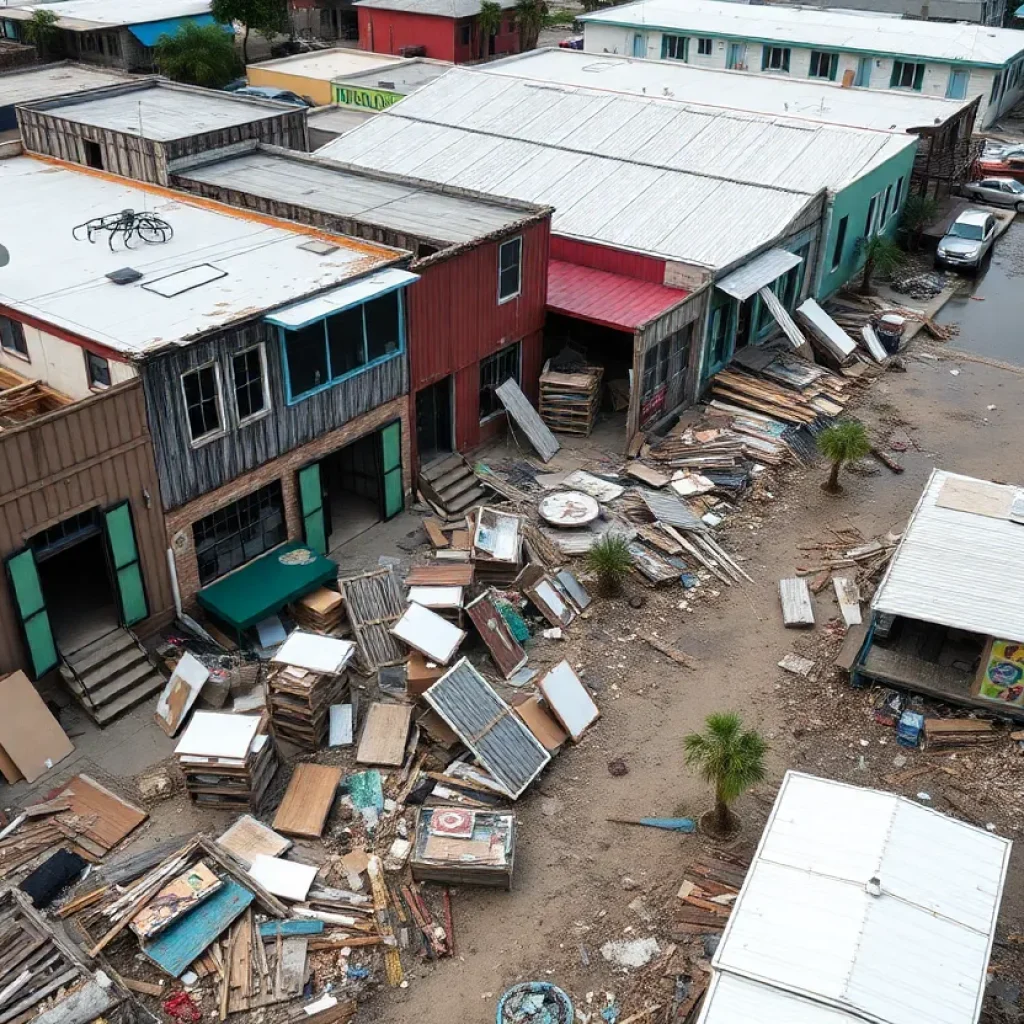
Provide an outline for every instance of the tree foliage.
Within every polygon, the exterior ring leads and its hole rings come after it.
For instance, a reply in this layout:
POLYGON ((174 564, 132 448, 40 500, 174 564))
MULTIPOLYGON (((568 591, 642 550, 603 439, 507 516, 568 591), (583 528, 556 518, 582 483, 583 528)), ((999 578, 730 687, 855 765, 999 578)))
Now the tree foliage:
POLYGON ((44 8, 34 10, 30 19, 23 23, 22 32, 24 39, 35 46, 40 57, 45 57, 50 43, 56 36, 58 31, 56 24, 58 20, 58 15, 52 11, 44 8))
POLYGON ((765 778, 765 756, 769 746, 756 730, 745 730, 740 716, 732 711, 711 714, 705 719, 705 732, 688 734, 685 738, 684 745, 687 764, 697 769, 702 779, 715 789, 714 823, 717 830, 723 833, 730 831, 735 820, 729 807, 742 793, 765 778))
POLYGON ((515 16, 520 39, 520 48, 525 51, 535 48, 538 42, 540 31, 544 25, 547 12, 547 4, 542 0, 517 0, 515 8, 515 16))
POLYGON ((907 197, 904 203, 901 218, 901 226, 909 238, 911 248, 916 250, 919 245, 925 228, 937 218, 939 210, 939 203, 933 197, 921 194, 914 194, 907 197))
POLYGON ((237 77, 241 69, 231 35, 219 24, 197 25, 193 22, 185 22, 175 35, 162 35, 155 46, 155 61, 160 72, 175 81, 212 88, 221 88, 237 77))
POLYGON ((500 30, 503 14, 502 6, 493 0, 482 0, 477 21, 477 25, 479 36, 479 52, 478 56, 482 59, 487 56, 489 39, 500 30))
POLYGON ((286 4, 280 0, 212 0, 210 11, 216 21, 226 24, 238 22, 244 26, 242 41, 243 63, 248 64, 248 43, 250 31, 255 31, 268 38, 288 31, 288 17, 286 4))
POLYGON ((822 489, 829 493, 837 494, 843 491, 838 479, 840 468, 867 456, 871 450, 871 444, 866 428, 860 421, 851 419, 837 422, 820 433, 817 438, 817 446, 822 455, 832 463, 828 480, 822 484, 822 489))
POLYGON ((859 245, 860 253, 864 259, 863 275, 860 290, 862 294, 870 294, 872 279, 877 272, 887 276, 897 269, 906 260, 903 251, 893 239, 885 235, 875 234, 861 239, 859 245))

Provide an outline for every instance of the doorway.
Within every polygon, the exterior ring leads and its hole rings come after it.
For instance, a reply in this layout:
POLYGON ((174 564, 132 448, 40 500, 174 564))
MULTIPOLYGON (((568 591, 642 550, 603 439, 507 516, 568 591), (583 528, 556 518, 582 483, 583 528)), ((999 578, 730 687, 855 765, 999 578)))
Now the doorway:
POLYGON ((323 490, 328 550, 332 550, 363 532, 382 520, 380 477, 377 437, 373 433, 339 449, 321 461, 321 478, 323 490))
POLYGON ((453 434, 452 397, 452 378, 449 376, 417 392, 416 397, 416 417, 417 447, 420 464, 424 464, 440 456, 454 451, 453 434))
POLYGON ((100 145, 93 141, 87 140, 83 140, 84 152, 86 165, 91 168, 96 169, 103 170, 103 164, 102 151, 100 145))
POLYGON ((737 316, 737 326, 734 350, 737 350, 748 345, 751 339, 753 309, 757 296, 752 296, 740 303, 737 316))

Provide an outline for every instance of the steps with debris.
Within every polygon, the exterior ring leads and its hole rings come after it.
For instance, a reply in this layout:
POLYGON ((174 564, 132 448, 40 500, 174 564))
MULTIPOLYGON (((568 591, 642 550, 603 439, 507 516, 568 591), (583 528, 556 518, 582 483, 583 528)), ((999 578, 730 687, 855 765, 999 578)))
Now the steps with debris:
POLYGON ((78 701, 98 725, 104 726, 148 698, 159 693, 165 683, 165 679, 130 630, 122 627, 108 633, 72 654, 65 654, 66 665, 61 665, 61 674, 78 701))
POLYGON ((468 461, 460 453, 453 453, 421 468, 419 475, 419 488, 427 500, 441 513, 450 518, 458 517, 471 507, 489 498, 491 492, 477 477, 468 461))

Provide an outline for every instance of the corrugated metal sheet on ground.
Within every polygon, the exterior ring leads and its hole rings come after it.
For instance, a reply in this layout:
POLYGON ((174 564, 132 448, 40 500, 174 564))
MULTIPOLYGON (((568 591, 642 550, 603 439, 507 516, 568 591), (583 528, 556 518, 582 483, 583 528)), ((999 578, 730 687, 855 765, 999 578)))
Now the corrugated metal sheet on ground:
POLYGON ((802 262, 802 257, 785 249, 775 247, 757 257, 738 270, 726 276, 715 284, 716 288, 743 302, 752 296, 762 287, 770 284, 789 270, 802 262))
POLYGON ((641 487, 640 494, 651 513, 659 522, 688 531, 707 532, 708 527, 680 498, 673 494, 659 492, 641 487))
MULTIPOLYGON (((1024 642, 1024 526, 1005 519, 937 506, 936 501, 946 481, 971 481, 969 477, 934 469, 871 605, 873 610, 958 628, 1017 642, 1024 642)), ((1008 496, 1024 493, 1021 488, 1005 486, 1008 496)))
POLYGON ((525 434, 544 463, 548 462, 559 449, 561 445, 522 392, 514 379, 510 378, 495 389, 495 393, 510 416, 525 434))
POLYGON ((762 287, 757 292, 773 317, 795 348, 799 349, 806 344, 806 340, 799 328, 774 292, 769 287, 762 287))
POLYGON ((554 260, 549 263, 548 280, 548 309, 631 333, 636 329, 684 300, 689 292, 561 261, 554 260))
POLYGON ((550 756, 521 720, 467 660, 463 658, 424 694, 424 699, 452 728, 482 764, 513 798, 517 798, 550 760, 550 756))

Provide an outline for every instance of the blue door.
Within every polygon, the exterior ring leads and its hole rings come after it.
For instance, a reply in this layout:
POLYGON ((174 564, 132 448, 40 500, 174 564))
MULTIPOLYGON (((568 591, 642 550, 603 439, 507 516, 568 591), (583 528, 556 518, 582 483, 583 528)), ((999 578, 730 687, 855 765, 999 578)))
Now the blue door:
POLYGON ((966 70, 958 70, 954 69, 950 71, 946 92, 946 98, 953 99, 963 99, 966 97, 969 78, 969 72, 966 70))
POLYGON ((729 44, 727 59, 727 68, 732 69, 744 69, 746 60, 746 44, 733 42, 729 44))
POLYGON ((633 39, 633 57, 642 58, 646 57, 646 43, 645 36, 639 33, 635 33, 633 39))
POLYGON ((854 86, 866 88, 870 86, 872 58, 866 57, 861 57, 858 62, 857 70, 854 82, 854 86))

